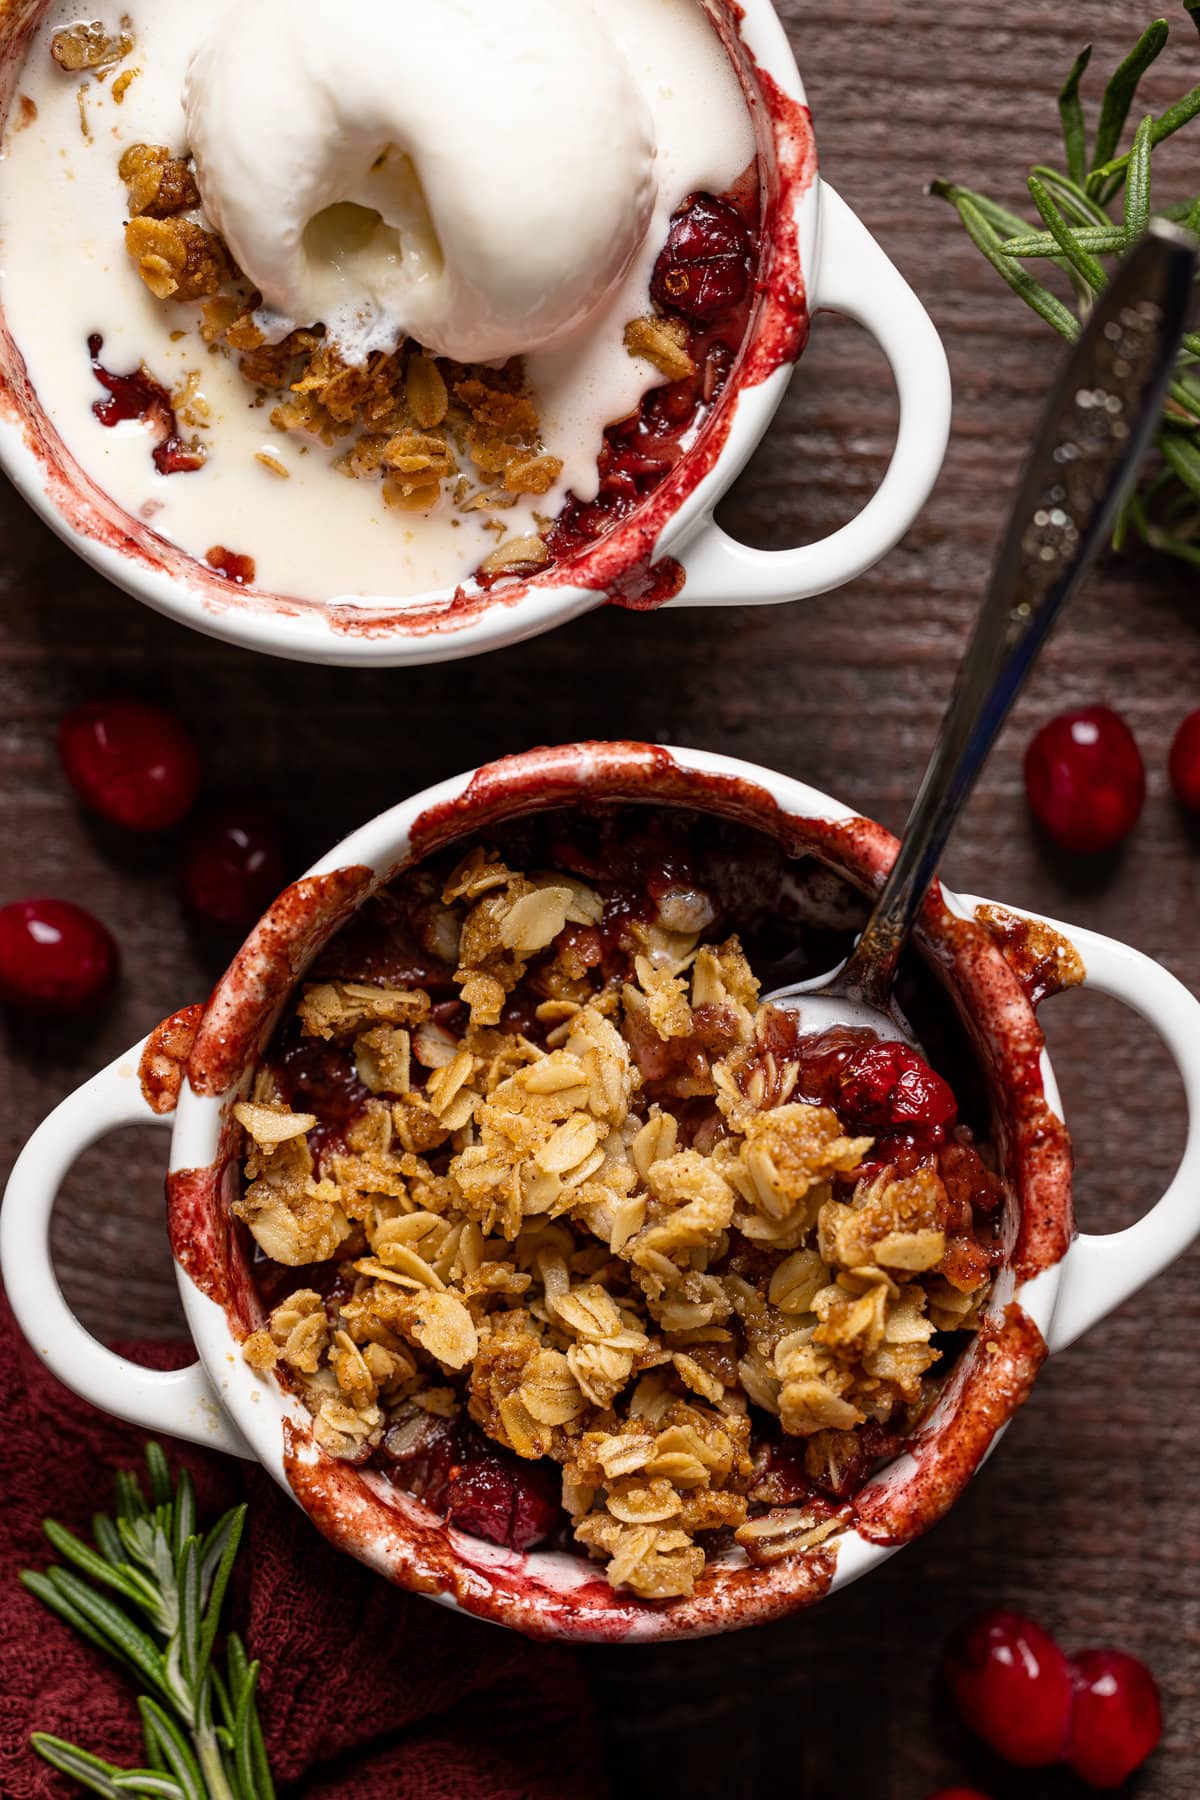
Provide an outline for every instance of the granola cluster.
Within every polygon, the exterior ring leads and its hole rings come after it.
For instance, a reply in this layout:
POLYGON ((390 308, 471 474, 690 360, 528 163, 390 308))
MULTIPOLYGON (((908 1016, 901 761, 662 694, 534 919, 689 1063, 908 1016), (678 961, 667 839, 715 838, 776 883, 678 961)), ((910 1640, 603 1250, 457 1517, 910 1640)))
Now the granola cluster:
POLYGON ((954 1207, 934 1156, 907 1172, 871 1161, 872 1137, 849 1133, 833 1109, 795 1099, 798 1071, 736 936, 713 933, 714 909, 701 892, 670 889, 639 915, 576 874, 513 869, 496 853, 476 847, 437 889, 420 870, 392 890, 436 977, 408 986, 383 977, 314 979, 299 995, 283 1062, 266 1057, 237 1116, 246 1134, 245 1188, 234 1209, 278 1271, 304 1269, 244 1348, 255 1369, 274 1369, 305 1398, 317 1440, 330 1455, 386 1467, 388 1446, 425 1420, 463 1416, 512 1457, 560 1465, 563 1506, 576 1542, 605 1563, 609 1580, 650 1599, 690 1593, 711 1548, 732 1534, 754 1562, 796 1553, 839 1528, 847 1474, 927 1406, 940 1333, 974 1328, 987 1287, 987 1269, 949 1255, 954 1207), (342 1059, 339 1085, 326 1072, 308 1093, 340 1096, 332 1112, 290 1105, 292 1053, 342 1059), (801 1481, 782 1482, 771 1443, 799 1465, 801 1481))

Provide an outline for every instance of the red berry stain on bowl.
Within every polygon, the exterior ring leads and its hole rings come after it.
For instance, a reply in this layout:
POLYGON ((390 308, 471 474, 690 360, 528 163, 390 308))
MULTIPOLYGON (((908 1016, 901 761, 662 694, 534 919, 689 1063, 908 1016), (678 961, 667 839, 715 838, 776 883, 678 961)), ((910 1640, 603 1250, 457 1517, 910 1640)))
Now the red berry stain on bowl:
POLYGON ((181 872, 182 892, 190 911, 202 925, 223 932, 244 931, 258 919, 282 888, 286 874, 280 838, 273 822, 261 809, 250 805, 234 804, 212 811, 200 820, 188 844, 181 872))
POLYGON ((179 824, 193 806, 200 783, 200 762, 194 741, 179 719, 164 708, 140 701, 115 699, 84 704, 66 715, 59 728, 58 745, 64 770, 78 797, 89 809, 111 823, 139 832, 158 832, 179 824))
POLYGON ((1162 1736, 1161 1702, 1154 1679, 1144 1664, 1128 1653, 1109 1648, 1086 1650, 1069 1659, 1051 1635, 1026 1616, 1010 1611, 993 1611, 969 1621, 949 1641, 943 1666, 948 1689, 964 1722, 1008 1762, 1020 1767, 1045 1767, 1066 1762, 1090 1787, 1109 1790, 1120 1786, 1149 1758, 1162 1736))
POLYGON ((1145 801, 1146 783, 1144 764, 1134 736, 1123 719, 1109 707, 1095 706, 1060 714, 1041 728, 1027 748, 1024 770, 1027 799, 1036 820, 1051 839, 1063 849, 1080 854, 1094 854, 1113 849, 1134 829, 1145 801))
POLYGON ((207 550, 205 561, 216 573, 237 585, 245 586, 254 584, 256 574, 256 565, 254 557, 229 550, 224 545, 216 545, 207 550))
POLYGON ((106 927, 82 908, 64 900, 45 898, 15 902, 0 909, 0 1001, 17 1008, 50 1015, 68 1016, 90 1011, 102 1001, 114 983, 119 965, 118 947, 106 927))
POLYGON ((199 446, 186 444, 179 434, 175 411, 166 389, 142 368, 123 374, 112 372, 99 361, 104 338, 94 333, 87 341, 94 376, 106 391, 107 397, 93 404, 93 413, 101 424, 110 428, 134 419, 148 426, 156 440, 152 461, 159 473, 166 475, 183 472, 193 472, 204 466, 205 454, 199 446))
POLYGON ((1200 814, 1200 709, 1189 714, 1180 724, 1172 743, 1169 760, 1169 775, 1173 791, 1180 804, 1188 811, 1200 814))

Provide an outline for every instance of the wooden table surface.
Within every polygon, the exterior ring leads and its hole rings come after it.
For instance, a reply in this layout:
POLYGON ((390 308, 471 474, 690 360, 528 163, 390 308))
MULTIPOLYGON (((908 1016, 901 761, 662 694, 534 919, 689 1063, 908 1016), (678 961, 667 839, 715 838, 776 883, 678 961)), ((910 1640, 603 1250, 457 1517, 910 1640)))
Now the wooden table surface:
MULTIPOLYGON (((212 787, 251 791, 286 820, 296 868, 389 802, 478 761, 538 743, 607 736, 659 739, 730 752, 804 778, 899 828, 937 721, 1058 342, 1002 288, 925 183, 945 173, 1019 205, 1027 165, 1055 154, 1055 93, 1078 46, 1094 38, 1099 68, 1111 66, 1151 15, 1132 0, 896 2, 788 1, 784 8, 810 93, 824 169, 922 294, 947 342, 956 387, 955 433, 941 482, 921 521, 884 564, 841 593, 779 609, 635 616, 604 610, 515 651, 411 674, 290 667, 206 641, 148 613, 82 568, 7 488, 0 488, 0 901, 43 892, 82 898, 115 929, 126 959, 121 993, 94 1028, 0 1025, 5 1163, 54 1101, 175 1007, 203 995, 221 961, 182 926, 169 845, 111 841, 74 807, 54 755, 55 724, 69 704, 118 688, 168 698, 202 737, 212 787)), ((974 1606, 1028 1606, 1077 1647, 1111 1640, 1149 1658, 1166 1696, 1166 1742, 1136 1792, 1146 1800, 1194 1800, 1200 1768, 1200 1544, 1195 1357, 1197 1256, 1191 1254, 1044 1372, 1033 1401, 952 1517, 924 1541, 810 1617, 702 1645, 590 1653, 618 1793, 916 1800, 943 1783, 973 1779, 999 1800, 1080 1792, 1059 1778, 1005 1775, 975 1754, 935 1702, 934 1659, 946 1629, 974 1606)), ((1195 578, 1147 560, 1103 566, 1074 606, 1000 744, 947 861, 951 884, 1042 909, 1128 939, 1200 989, 1200 841, 1173 809, 1164 771, 1173 726, 1200 701, 1195 578), (1132 843, 1096 866, 1056 859, 1033 835, 1022 800, 1020 755, 1035 724, 1064 704, 1114 702, 1137 732, 1149 768, 1150 800, 1132 843)), ((780 419, 721 515, 752 542, 782 546, 827 532, 863 502, 889 453, 895 412, 881 354, 852 326, 821 319, 780 419)), ((1184 1131, 1181 1087, 1151 1031, 1111 1002, 1070 993, 1046 1009, 1051 1043, 1075 1135, 1082 1224, 1110 1230, 1147 1208, 1172 1174, 1184 1131)), ((73 1175, 56 1220, 62 1281, 84 1320, 100 1335, 172 1335, 180 1322, 162 1220, 162 1139, 134 1129, 91 1151, 73 1175)), ((1199 79, 1196 32, 1180 17, 1150 94, 1162 102, 1199 79)), ((1187 190, 1187 155, 1168 145, 1175 195, 1187 190)))

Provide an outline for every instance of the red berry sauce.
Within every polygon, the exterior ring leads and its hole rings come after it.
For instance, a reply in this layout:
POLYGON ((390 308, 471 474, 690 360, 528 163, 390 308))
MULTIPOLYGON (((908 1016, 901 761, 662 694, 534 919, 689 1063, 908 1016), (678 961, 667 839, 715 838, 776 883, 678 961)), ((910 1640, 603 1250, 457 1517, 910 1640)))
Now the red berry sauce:
MULTIPOLYGON (((553 565, 590 547, 631 514, 682 460, 727 384, 746 334, 755 293, 754 262, 759 213, 756 167, 745 182, 722 198, 702 193, 690 195, 673 214, 667 242, 656 263, 651 282, 651 295, 666 315, 683 322, 688 330, 684 346, 695 368, 687 378, 649 389, 634 414, 607 427, 599 460, 599 492, 586 503, 571 494, 544 539, 553 565)), ((638 594, 638 605, 653 604, 669 595, 638 594)), ((482 587, 497 578, 476 575, 482 587)), ((670 563, 659 578, 671 581, 670 563)))
POLYGON ((561 1518, 561 1475, 552 1463, 522 1461, 491 1442, 466 1418, 448 1420, 419 1416, 389 1431, 372 1461, 400 1487, 414 1494, 458 1529, 519 1552, 545 1542, 557 1529, 561 1518))
POLYGON ((15 902, 0 909, 0 1001, 11 1006, 42 1014, 68 1016, 91 1010, 100 1003, 114 984, 119 966, 118 948, 105 926, 81 908, 63 900, 48 898, 15 902))
POLYGON ((193 739, 178 718, 164 708, 140 701, 119 699, 88 703, 73 710, 61 722, 58 740, 60 756, 69 781, 83 803, 108 822, 139 832, 157 832, 177 825, 193 807, 200 781, 199 759, 193 739))
POLYGON ((153 456, 154 466, 164 475, 196 471, 204 465, 205 457, 201 447, 185 443, 179 433, 175 412, 166 389, 143 368, 124 374, 111 372, 99 361, 104 340, 98 333, 88 338, 88 348, 95 378, 106 391, 107 397, 92 404, 94 415, 103 426, 112 427, 130 420, 140 421, 149 427, 156 440, 153 456))
POLYGON ((209 812, 197 825, 186 850, 181 873, 182 893, 193 916, 204 926, 226 933, 246 931, 275 899, 285 882, 285 863, 276 825, 261 809, 250 805, 233 804, 209 812))
POLYGON ((1095 706, 1058 715, 1041 728, 1027 748, 1024 771, 1028 802, 1037 822, 1058 846, 1074 853, 1093 854, 1113 849, 1132 831, 1142 812, 1146 790, 1145 768, 1136 742, 1126 722, 1109 707, 1095 706))

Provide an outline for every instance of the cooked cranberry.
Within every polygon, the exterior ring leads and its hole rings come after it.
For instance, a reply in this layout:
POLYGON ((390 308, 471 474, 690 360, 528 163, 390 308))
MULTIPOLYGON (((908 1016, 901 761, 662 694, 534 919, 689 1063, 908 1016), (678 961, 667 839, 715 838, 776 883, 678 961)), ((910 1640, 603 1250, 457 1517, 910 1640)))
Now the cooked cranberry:
POLYGON ((1094 1788, 1116 1789, 1152 1754, 1162 1735, 1161 1703, 1154 1679, 1144 1664, 1132 1656, 1111 1648, 1085 1651, 1074 1659, 1075 1685, 1075 1710, 1065 1757, 1077 1774, 1094 1788))
POLYGON ((700 324, 709 323, 738 306, 744 300, 750 283, 753 258, 750 234, 735 208, 707 193, 691 196, 673 217, 667 241, 654 267, 650 294, 663 309, 673 310, 700 324))
POLYGON ((99 361, 104 338, 94 333, 87 342, 95 378, 106 391, 106 397, 93 404, 93 413, 100 423, 109 428, 133 420, 145 423, 156 441, 152 456, 156 468, 164 475, 197 471, 205 461, 204 451, 197 444, 187 445, 178 434, 176 415, 166 389, 143 368, 124 374, 111 372, 99 361))
POLYGON ((447 1517, 457 1528, 521 1552, 543 1542, 557 1526, 561 1510, 561 1480, 554 1465, 520 1462, 489 1447, 477 1450, 474 1458, 452 1471, 446 1498, 447 1517))
POLYGON ((1028 746, 1024 768, 1027 799, 1037 822, 1058 845, 1071 852, 1096 853, 1112 849, 1131 832, 1143 809, 1146 785, 1144 765, 1136 741, 1123 719, 1109 707, 1096 706, 1061 714, 1044 725, 1028 746))
POLYGON ((957 1110, 956 1098, 947 1083, 909 1046, 895 1041, 878 1042, 859 1051, 841 1071, 837 1109, 857 1128, 885 1131, 892 1127, 916 1127, 939 1134, 953 1121, 957 1110))
POLYGON ((1173 790, 1180 803, 1190 811, 1200 813, 1200 709, 1188 715, 1182 722, 1175 735, 1170 752, 1169 773, 1173 790))
POLYGON ((59 730, 59 752, 68 779, 84 804, 110 822, 135 831, 152 832, 167 829, 179 823, 193 806, 200 781, 199 757, 190 734, 174 714, 161 707, 137 700, 111 700, 83 704, 64 717, 59 730))
POLYGON ((86 1011, 97 1005, 112 986, 119 967, 119 953, 109 930, 89 913, 67 901, 46 898, 15 902, 0 909, 0 1001, 40 1013, 67 1015, 86 1011))
POLYGON ((198 824, 186 852, 181 875, 184 898, 199 922, 223 932, 243 931, 253 924, 276 896, 284 884, 284 862, 278 834, 272 820, 260 810, 250 805, 230 805, 207 814, 198 824))
POLYGON ((982 1614, 958 1630, 948 1645, 943 1668, 948 1689, 965 1723, 1010 1763, 1024 1767, 1041 1767, 1063 1759, 1071 1726, 1073 1686, 1070 1664, 1051 1636, 1031 1620, 1015 1612, 998 1610, 982 1614))

